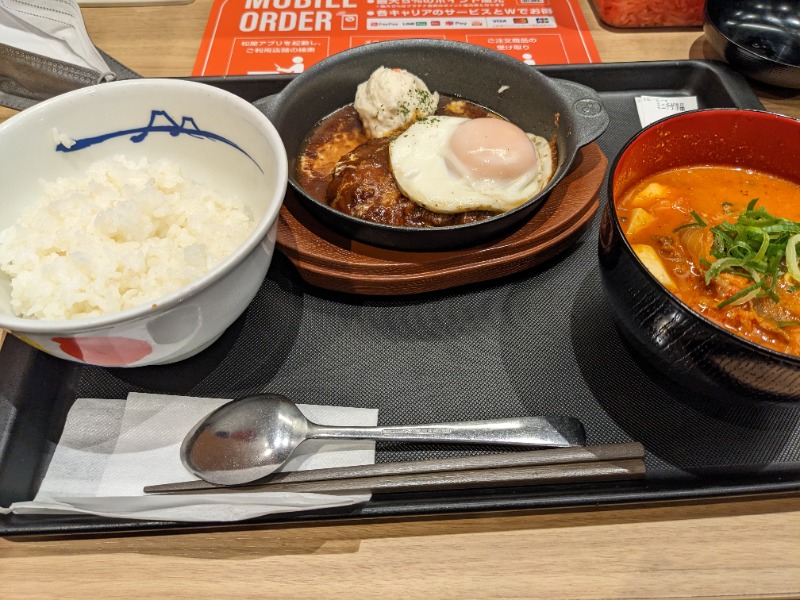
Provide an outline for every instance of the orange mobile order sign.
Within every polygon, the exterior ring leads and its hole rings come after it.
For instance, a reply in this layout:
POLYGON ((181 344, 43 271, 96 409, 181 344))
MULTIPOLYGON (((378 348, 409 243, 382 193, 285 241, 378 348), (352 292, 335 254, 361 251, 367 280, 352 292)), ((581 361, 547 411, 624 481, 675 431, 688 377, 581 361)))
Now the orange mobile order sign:
POLYGON ((431 38, 463 41, 498 50, 531 64, 592 63, 600 60, 577 0, 215 0, 193 71, 194 76, 298 73, 332 54, 367 43, 402 38, 431 38))

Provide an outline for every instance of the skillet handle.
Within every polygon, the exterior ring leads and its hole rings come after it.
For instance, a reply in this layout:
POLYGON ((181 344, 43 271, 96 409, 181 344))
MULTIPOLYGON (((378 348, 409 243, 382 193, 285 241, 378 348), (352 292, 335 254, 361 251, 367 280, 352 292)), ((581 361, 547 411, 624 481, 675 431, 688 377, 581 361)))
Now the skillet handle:
POLYGON ((278 99, 279 94, 273 94, 259 99, 253 102, 253 105, 257 108, 271 121, 274 116, 274 112, 277 107, 278 99))
POLYGON ((567 104, 574 109, 573 114, 576 121, 574 129, 577 146, 583 146, 597 139, 606 129, 609 123, 609 116, 597 92, 590 87, 567 80, 554 78, 551 80, 567 104))

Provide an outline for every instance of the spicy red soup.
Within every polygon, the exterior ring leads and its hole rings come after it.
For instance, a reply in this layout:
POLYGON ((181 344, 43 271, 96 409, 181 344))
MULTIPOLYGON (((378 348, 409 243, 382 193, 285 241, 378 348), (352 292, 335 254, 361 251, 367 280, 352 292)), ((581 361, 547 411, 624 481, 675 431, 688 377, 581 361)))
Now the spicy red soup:
POLYGON ((646 178, 614 201, 622 228, 639 259, 665 287, 691 308, 728 330, 749 340, 777 351, 800 356, 800 268, 797 263, 800 252, 800 184, 761 172, 727 166, 694 166, 666 171, 646 178))

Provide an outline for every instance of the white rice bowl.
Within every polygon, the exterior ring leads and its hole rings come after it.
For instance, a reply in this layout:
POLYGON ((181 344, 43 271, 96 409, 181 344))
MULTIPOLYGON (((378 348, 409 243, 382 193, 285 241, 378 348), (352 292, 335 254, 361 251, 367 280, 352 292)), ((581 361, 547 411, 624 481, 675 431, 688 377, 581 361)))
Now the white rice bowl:
MULTIPOLYGON (((0 124, 0 178, 3 182, 3 200, 0 205, 0 231, 10 228, 41 198, 42 183, 59 186, 58 179, 77 180, 84 178, 91 164, 107 165, 112 158, 121 156, 131 164, 178 165, 183 179, 199 187, 193 191, 235 201, 252 220, 249 234, 204 274, 184 280, 179 287, 136 306, 121 303, 118 311, 112 306, 75 318, 20 318, 11 306, 10 276, 0 273, 0 326, 41 349, 64 359, 109 366, 135 366, 170 363, 191 356, 211 344, 246 308, 259 289, 273 256, 277 217, 286 188, 287 170, 285 148, 270 122, 249 103, 233 95, 204 84, 177 80, 142 79, 102 84, 65 94, 34 106, 0 124), (138 351, 117 356, 115 347, 126 345, 128 339, 138 351)), ((174 210, 151 198, 151 214, 140 205, 106 213, 107 224, 134 238, 151 225, 154 210, 174 210)), ((173 248, 163 248, 145 271, 154 281, 143 285, 151 292, 171 276, 169 270, 174 264, 173 248)), ((74 291, 75 276, 63 275, 63 286, 36 293, 33 286, 28 296, 55 302, 74 291)), ((87 243, 87 263, 94 270, 107 263, 96 248, 87 243)), ((218 240, 208 239, 187 253, 208 251, 218 240)), ((65 216, 65 231, 74 230, 82 217, 65 216)), ((202 230, 210 237, 220 238, 220 230, 202 230)), ((213 211, 205 215, 209 226, 214 219, 213 211)), ((186 255, 187 239, 179 252, 186 255)))
POLYGON ((196 280, 232 253, 253 229, 253 220, 244 204, 182 177, 179 163, 165 160, 152 163, 145 158, 134 161, 121 155, 89 165, 85 177, 42 181, 42 200, 30 207, 16 224, 0 232, 0 269, 11 278, 11 306, 19 317, 56 320, 101 316, 137 307, 153 301, 196 280))

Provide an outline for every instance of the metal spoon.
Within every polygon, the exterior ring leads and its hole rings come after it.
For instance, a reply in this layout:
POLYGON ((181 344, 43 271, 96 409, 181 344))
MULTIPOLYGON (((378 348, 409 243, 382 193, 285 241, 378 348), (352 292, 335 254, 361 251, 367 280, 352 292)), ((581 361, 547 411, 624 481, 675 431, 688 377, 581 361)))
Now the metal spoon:
POLYGON ((182 462, 189 471, 201 479, 217 485, 235 485, 249 483, 267 476, 281 467, 304 440, 311 439, 363 439, 391 441, 434 442, 545 447, 563 447, 584 445, 585 434, 581 422, 571 417, 530 417, 420 425, 379 427, 357 427, 323 426, 309 421, 290 399, 274 394, 261 394, 230 402, 213 411, 192 429, 183 441, 180 452, 182 462))

